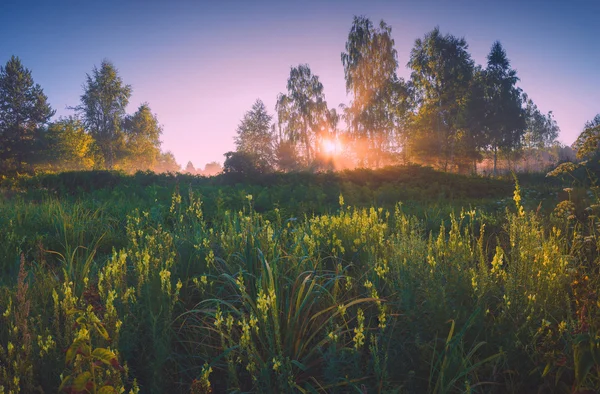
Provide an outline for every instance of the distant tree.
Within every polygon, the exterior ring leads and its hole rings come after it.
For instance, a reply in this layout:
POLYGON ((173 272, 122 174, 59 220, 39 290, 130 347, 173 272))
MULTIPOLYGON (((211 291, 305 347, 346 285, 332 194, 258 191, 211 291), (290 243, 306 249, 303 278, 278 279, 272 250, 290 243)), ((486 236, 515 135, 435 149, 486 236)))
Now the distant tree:
POLYGON ((279 139, 275 144, 274 154, 274 158, 275 164, 278 170, 285 172, 296 171, 300 169, 301 165, 301 160, 298 156, 296 145, 292 142, 288 140, 283 139, 279 139))
POLYGON ((299 142, 302 147, 301 153, 306 164, 310 163, 314 157, 314 144, 317 137, 327 126, 328 109, 323 92, 323 87, 317 75, 313 75, 308 65, 304 64, 291 68, 290 75, 287 84, 287 94, 279 94, 276 107, 278 116, 279 126, 285 135, 287 141, 295 144, 299 142))
POLYGON ((226 158, 223 167, 223 173, 228 174, 237 174, 246 177, 252 177, 269 171, 269 169, 265 167, 257 155, 253 153, 239 151, 241 152, 228 152, 224 155, 226 158))
POLYGON ((203 175, 208 176, 213 176, 218 174, 222 172, 224 168, 219 164, 221 163, 216 162, 212 161, 214 162, 207 163, 204 168, 203 175))
POLYGON ((354 137, 366 139, 372 152, 371 156, 377 163, 390 142, 401 138, 400 134, 401 130, 400 123, 407 118, 410 103, 407 85, 395 74, 398 65, 397 52, 394 48, 394 41, 391 36, 391 27, 382 20, 378 28, 374 28, 373 24, 368 18, 355 16, 345 45, 346 52, 341 53, 341 58, 344 69, 347 93, 351 93, 353 98, 349 107, 345 108, 345 118, 349 131, 354 137))
POLYGON ((179 172, 181 169, 180 165, 176 161, 174 156, 170 151, 165 153, 160 153, 156 164, 153 170, 158 173, 167 172, 179 172))
POLYGON ((273 124, 271 133, 273 137, 273 162, 275 170, 286 172, 299 170, 302 167, 301 162, 302 161, 298 154, 298 150, 296 144, 288 139, 278 124, 273 124))
POLYGON ((489 142, 487 138, 486 127, 487 116, 486 87, 486 72, 478 65, 474 70, 470 85, 463 109, 458 123, 462 130, 461 142, 458 146, 457 155, 457 163, 459 172, 470 172, 475 173, 477 169, 477 163, 483 159, 482 153, 488 146, 489 142))
POLYGON ((192 162, 190 161, 189 160, 186 166, 184 171, 187 173, 191 174, 195 174, 196 172, 196 170, 192 162))
POLYGON ((573 149, 576 151, 577 157, 581 159, 586 157, 590 157, 597 153, 600 145, 600 113, 594 117, 594 119, 585 123, 583 132, 578 137, 573 145, 573 149))
POLYGON ((106 166, 111 169, 116 162, 119 145, 123 143, 123 132, 122 127, 126 109, 133 90, 130 85, 125 85, 113 64, 107 60, 103 60, 99 69, 95 65, 91 75, 87 74, 84 92, 81 98, 81 104, 74 108, 80 115, 86 128, 96 140, 103 154, 106 166))
POLYGON ((260 99, 257 99, 250 111, 245 114, 237 129, 237 134, 235 140, 237 151, 250 153, 256 155, 259 160, 263 162, 265 166, 273 166, 273 137, 271 133, 272 127, 272 116, 268 114, 266 107, 260 99))
POLYGON ((158 122, 157 116, 153 114, 148 104, 144 102, 134 114, 125 117, 123 125, 123 134, 124 138, 121 156, 122 156, 120 166, 125 169, 130 171, 145 170, 153 168, 157 163, 160 152, 160 148, 161 142, 159 138, 162 133, 162 128, 158 122))
POLYGON ((556 140, 559 134, 560 130, 551 110, 547 115, 544 115, 527 95, 523 94, 523 100, 525 104, 525 122, 526 126, 523 138, 523 145, 526 165, 529 166, 530 159, 536 157, 540 158, 540 156, 544 151, 549 153, 554 152, 552 155, 558 160, 560 160, 560 148, 556 146, 557 142, 556 140))
POLYGON ((486 80, 486 95, 487 109, 486 119, 487 139, 494 158, 494 175, 497 169, 497 156, 499 151, 505 152, 510 164, 510 155, 519 148, 526 126, 525 112, 522 107, 522 97, 521 90, 517 88, 515 84, 519 81, 515 70, 511 68, 505 51, 500 42, 495 41, 487 57, 486 80))
POLYGON ((79 119, 72 117, 62 118, 50 125, 46 134, 46 138, 48 142, 46 153, 48 161, 54 169, 67 170, 86 170, 101 166, 103 158, 101 153, 93 137, 87 133, 82 123, 79 119))
POLYGON ((0 68, 0 170, 7 170, 10 165, 16 165, 16 169, 21 170, 24 162, 32 155, 35 139, 39 136, 38 129, 49 121, 54 114, 40 85, 34 83, 30 70, 24 68, 19 58, 12 56, 5 66, 0 68))
POLYGON ((417 112, 413 120, 409 146, 412 154, 437 163, 442 169, 447 170, 453 164, 456 154, 464 150, 464 121, 465 103, 470 93, 475 64, 467 50, 468 46, 464 38, 458 38, 449 34, 443 36, 437 27, 421 39, 417 39, 411 53, 408 65, 412 70, 411 76, 417 107, 417 112))

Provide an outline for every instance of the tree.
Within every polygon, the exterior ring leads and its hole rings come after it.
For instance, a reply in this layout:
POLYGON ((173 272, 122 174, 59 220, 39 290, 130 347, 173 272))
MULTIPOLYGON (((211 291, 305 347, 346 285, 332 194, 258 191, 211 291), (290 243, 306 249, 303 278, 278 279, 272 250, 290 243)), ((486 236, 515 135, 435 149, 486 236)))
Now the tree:
POLYGON ((576 152, 578 158, 582 159, 583 158, 592 156, 597 153, 600 145, 600 114, 597 114, 593 120, 586 122, 583 132, 578 137, 573 146, 576 152))
POLYGON ((498 150, 506 154, 510 165, 510 154, 519 148, 526 127, 525 115, 522 105, 522 97, 521 90, 517 88, 515 84, 519 81, 515 70, 511 68, 505 51, 500 42, 496 41, 493 44, 487 59, 485 99, 487 103, 486 119, 487 139, 494 158, 494 174, 496 174, 498 150))
POLYGON ((372 152, 372 157, 377 164, 387 146, 400 130, 400 122, 406 119, 409 110, 408 89, 403 80, 397 77, 396 70, 398 65, 397 54, 391 34, 391 28, 382 19, 378 28, 374 28, 372 23, 368 18, 355 16, 345 47, 346 51, 341 54, 341 58, 344 69, 347 93, 351 93, 353 98, 349 107, 345 108, 345 119, 351 135, 357 138, 366 140, 372 152))
POLYGON ((86 132, 81 121, 73 117, 69 117, 60 119, 49 126, 46 136, 48 143, 46 151, 48 152, 48 161, 55 169, 68 170, 87 170, 102 165, 102 156, 100 151, 92 136, 86 132))
POLYGON ((206 176, 213 176, 218 174, 222 172, 223 171, 223 167, 218 162, 212 161, 214 162, 207 163, 203 171, 203 175, 206 176))
POLYGON ((257 155, 253 153, 241 151, 236 152, 228 152, 224 155, 226 159, 223 166, 223 173, 228 174, 236 174, 245 177, 250 177, 265 173, 269 170, 259 159, 257 155))
POLYGON ((167 152, 165 153, 160 153, 156 164, 153 170, 158 173, 165 172, 177 172, 181 170, 180 166, 177 162, 172 152, 167 152))
POLYGON ((461 116, 458 123, 463 131, 457 153, 457 164, 459 172, 467 172, 469 168, 474 174, 477 170, 477 163, 483 159, 482 152, 488 145, 486 130, 486 123, 487 105, 485 97, 486 91, 486 72, 478 65, 474 70, 469 89, 465 102, 464 110, 461 111, 461 116))
POLYGON ((297 151, 296 144, 288 140, 284 139, 278 139, 275 144, 274 155, 274 161, 278 170, 285 172, 296 171, 301 168, 301 160, 299 156, 297 151))
POLYGON ((540 152, 545 151, 550 152, 551 150, 556 152, 554 156, 559 160, 559 150, 555 148, 557 138, 560 130, 555 120, 551 111, 545 116, 527 95, 523 94, 523 100, 525 104, 525 131, 523 137, 523 144, 526 151, 526 164, 528 168, 530 158, 536 156, 540 157, 540 152))
POLYGON ((118 145, 122 143, 123 136, 122 127, 126 112, 125 111, 132 93, 131 85, 125 85, 113 64, 107 60, 102 60, 100 68, 94 67, 91 74, 86 74, 86 81, 80 105, 74 108, 81 116, 84 124, 99 145, 108 168, 112 168, 116 162, 118 145))
POLYGON ((273 140, 271 132, 272 126, 272 116, 267 113, 266 107, 260 99, 257 99, 251 110, 246 113, 243 118, 237 129, 237 134, 235 141, 238 152, 244 152, 256 155, 259 161, 263 162, 264 165, 269 167, 273 165, 273 140))
POLYGON ((319 132, 324 131, 327 125, 328 110, 323 91, 323 87, 317 75, 313 75, 308 65, 304 64, 291 68, 290 75, 287 84, 288 95, 280 94, 278 98, 276 107, 278 116, 279 126, 286 136, 286 140, 294 144, 301 143, 303 157, 306 164, 310 163, 314 157, 314 143, 319 132))
POLYGON ((186 166, 184 171, 187 173, 191 174, 195 174, 196 172, 196 170, 192 162, 190 161, 189 160, 186 166))
POLYGON ((458 38, 449 34, 442 35, 437 27, 421 39, 417 39, 411 53, 408 65, 412 70, 411 78, 414 89, 415 99, 418 109, 412 125, 414 134, 409 141, 412 153, 435 162, 446 171, 454 162, 455 154, 462 150, 460 145, 465 142, 463 124, 465 104, 470 92, 474 69, 474 63, 467 50, 468 46, 464 38, 458 38))
POLYGON ((162 128, 158 122, 157 116, 152 113, 148 103, 143 103, 133 115, 127 116, 124 120, 123 127, 124 145, 121 152, 122 160, 121 166, 127 170, 132 171, 151 169, 156 165, 160 152, 160 148, 161 142, 159 138, 162 133, 162 128))
POLYGON ((30 70, 24 68, 19 58, 12 56, 5 66, 0 68, 0 158, 5 171, 11 164, 15 164, 17 169, 21 171, 24 161, 31 156, 35 138, 39 136, 37 132, 40 127, 48 122, 55 113, 47 101, 47 98, 39 84, 34 84, 30 70))

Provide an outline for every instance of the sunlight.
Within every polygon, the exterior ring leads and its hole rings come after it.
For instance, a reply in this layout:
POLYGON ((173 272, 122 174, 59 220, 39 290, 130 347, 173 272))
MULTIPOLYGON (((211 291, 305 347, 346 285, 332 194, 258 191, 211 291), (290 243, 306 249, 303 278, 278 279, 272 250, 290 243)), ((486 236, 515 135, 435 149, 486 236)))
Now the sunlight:
POLYGON ((325 154, 330 155, 336 155, 340 153, 342 149, 342 143, 336 137, 335 139, 331 139, 327 138, 322 140, 322 149, 325 154))

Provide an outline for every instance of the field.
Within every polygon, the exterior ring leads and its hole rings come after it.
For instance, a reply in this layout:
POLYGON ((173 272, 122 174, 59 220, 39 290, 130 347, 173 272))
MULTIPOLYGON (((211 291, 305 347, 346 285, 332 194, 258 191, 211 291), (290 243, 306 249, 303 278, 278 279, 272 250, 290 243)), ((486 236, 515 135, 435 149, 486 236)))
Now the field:
POLYGON ((1 180, 0 213, 0 392, 112 392, 403 393, 499 393, 592 392, 600 387, 600 303, 598 299, 599 203, 594 185, 572 178, 550 178, 534 174, 505 179, 463 176, 414 166, 326 173, 267 174, 251 180, 232 173, 215 177, 145 173, 130 175, 108 171, 49 174, 1 180))

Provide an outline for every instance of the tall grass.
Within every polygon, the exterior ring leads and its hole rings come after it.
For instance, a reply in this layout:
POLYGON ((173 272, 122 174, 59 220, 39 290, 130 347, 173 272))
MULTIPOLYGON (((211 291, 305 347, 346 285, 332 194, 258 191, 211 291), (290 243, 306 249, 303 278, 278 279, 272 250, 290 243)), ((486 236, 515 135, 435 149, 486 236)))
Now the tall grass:
POLYGON ((177 187, 166 201, 155 194, 156 203, 126 210, 88 199, 4 200, 0 221, 7 225, 1 236, 3 284, 0 288, 0 386, 4 391, 25 392, 38 388, 54 392, 61 386, 78 391, 77 387, 132 392, 367 392, 526 392, 534 389, 573 392, 599 388, 600 375, 597 338, 600 331, 597 252, 600 246, 593 217, 580 221, 559 210, 549 216, 530 209, 518 185, 510 206, 499 216, 476 208, 453 212, 439 208, 417 216, 407 204, 397 204, 390 209, 355 206, 353 197, 337 193, 335 207, 328 213, 291 215, 289 206, 260 213, 258 197, 246 193, 233 205, 222 201, 209 208, 193 188, 177 187))

